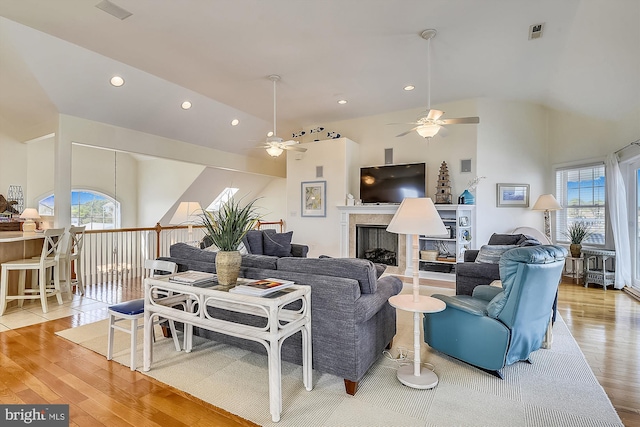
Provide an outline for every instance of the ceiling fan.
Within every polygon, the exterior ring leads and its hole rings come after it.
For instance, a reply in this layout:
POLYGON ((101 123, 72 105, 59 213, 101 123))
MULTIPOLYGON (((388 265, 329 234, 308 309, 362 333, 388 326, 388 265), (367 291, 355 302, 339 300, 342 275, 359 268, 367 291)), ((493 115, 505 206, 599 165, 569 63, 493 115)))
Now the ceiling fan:
MULTIPOLYGON (((397 137, 401 137, 415 131, 421 136, 425 138, 430 138, 434 136, 439 132, 443 137, 446 130, 443 126, 453 124, 479 124, 479 117, 470 117, 458 118, 442 119, 444 112, 439 110, 431 109, 430 104, 430 46, 431 40, 437 33, 435 29, 426 29, 419 35, 428 42, 427 80, 428 84, 427 89, 427 110, 420 115, 415 122, 401 124, 411 124, 416 126, 409 130, 397 135, 397 137)), ((401 123, 392 123, 396 125, 401 123)))
POLYGON ((269 78, 273 83, 273 94, 274 92, 273 101, 273 131, 269 133, 272 136, 268 136, 264 144, 259 145, 258 148, 264 148, 271 157, 278 157, 285 150, 290 150, 302 152, 306 152, 307 149, 298 146, 299 142, 294 140, 285 141, 281 138, 277 136, 276 129, 276 84, 280 79, 280 75, 270 75, 269 78))

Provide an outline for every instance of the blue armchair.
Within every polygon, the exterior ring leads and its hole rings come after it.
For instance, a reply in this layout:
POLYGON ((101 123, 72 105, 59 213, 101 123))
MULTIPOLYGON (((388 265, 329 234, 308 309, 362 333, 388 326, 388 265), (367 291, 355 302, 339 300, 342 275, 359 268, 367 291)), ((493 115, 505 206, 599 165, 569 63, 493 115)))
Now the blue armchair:
POLYGON ((446 309, 440 313, 424 314, 424 340, 434 349, 501 377, 500 369, 518 361, 528 360, 530 353, 540 348, 550 319, 551 310, 561 276, 567 251, 564 247, 549 245, 520 247, 509 250, 502 255, 499 266, 502 289, 481 284, 475 288, 472 295, 458 295, 454 296, 432 295, 446 303, 446 309))

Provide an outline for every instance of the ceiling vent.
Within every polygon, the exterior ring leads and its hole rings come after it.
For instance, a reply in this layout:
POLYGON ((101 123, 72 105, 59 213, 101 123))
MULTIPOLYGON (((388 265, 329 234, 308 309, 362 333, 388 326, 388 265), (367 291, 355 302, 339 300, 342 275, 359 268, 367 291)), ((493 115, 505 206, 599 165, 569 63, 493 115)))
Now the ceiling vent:
POLYGON ((541 38, 543 33, 544 23, 539 23, 541 24, 535 24, 530 26, 529 29, 529 40, 532 40, 541 38))
POLYGON ((132 13, 114 4, 107 0, 104 0, 94 6, 121 20, 123 20, 131 16, 132 13))

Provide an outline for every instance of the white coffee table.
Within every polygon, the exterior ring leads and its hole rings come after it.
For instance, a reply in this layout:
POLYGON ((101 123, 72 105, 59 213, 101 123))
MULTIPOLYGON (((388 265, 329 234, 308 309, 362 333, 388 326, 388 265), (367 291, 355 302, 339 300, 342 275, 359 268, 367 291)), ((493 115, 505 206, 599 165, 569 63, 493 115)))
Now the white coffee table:
POLYGON ((389 302, 394 308, 414 313, 414 361, 413 365, 405 365, 400 367, 397 371, 397 377, 401 383, 412 388, 423 389, 430 389, 434 387, 438 384, 438 379, 436 374, 432 371, 426 368, 421 368, 420 349, 420 313, 434 313, 442 311, 446 308, 446 304, 441 300, 427 296, 419 295, 416 302, 412 294, 400 294, 389 298, 389 302))
MULTIPOLYGON (((153 359, 152 322, 156 317, 185 323, 186 346, 185 351, 190 352, 192 348, 192 332, 193 326, 261 343, 267 350, 269 370, 269 387, 270 411, 274 422, 279 422, 282 409, 281 364, 280 352, 283 341, 299 331, 302 335, 303 381, 306 390, 312 391, 311 301, 310 286, 300 285, 293 285, 278 296, 259 297, 227 292, 232 287, 220 285, 206 288, 168 282, 168 275, 161 278, 148 278, 144 279, 145 291, 145 322, 143 371, 150 370, 153 359), (266 318, 268 323, 263 328, 215 318, 207 311, 208 307, 250 314, 266 318), (296 301, 301 301, 301 308, 297 310, 284 309, 285 306, 296 301), (184 303, 188 310, 177 309, 173 306, 184 303)), ((246 278, 238 281, 251 281, 246 278)))

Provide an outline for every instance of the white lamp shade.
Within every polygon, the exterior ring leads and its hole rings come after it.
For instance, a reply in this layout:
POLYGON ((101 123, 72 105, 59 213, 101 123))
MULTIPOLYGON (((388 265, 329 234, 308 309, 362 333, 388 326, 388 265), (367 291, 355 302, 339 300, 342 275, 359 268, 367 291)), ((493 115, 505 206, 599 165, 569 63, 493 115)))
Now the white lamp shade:
POLYGON ((23 219, 28 219, 32 220, 41 218, 38 212, 35 208, 26 208, 19 217, 23 219))
POLYGON ((550 211, 561 210, 562 207, 552 194, 546 194, 540 196, 532 208, 532 210, 546 211, 546 210, 550 211))
POLYGON ((170 224, 174 225, 193 224, 200 224, 200 215, 203 211, 199 202, 180 202, 179 206, 170 220, 170 224))
POLYGON ((424 138, 430 138, 436 135, 442 126, 435 124, 426 124, 428 125, 423 125, 417 128, 416 131, 418 134, 424 138))
POLYGON ((449 232, 446 230, 445 226, 432 201, 430 198, 404 198, 386 230, 393 233, 418 235, 439 236, 449 236, 449 232))

